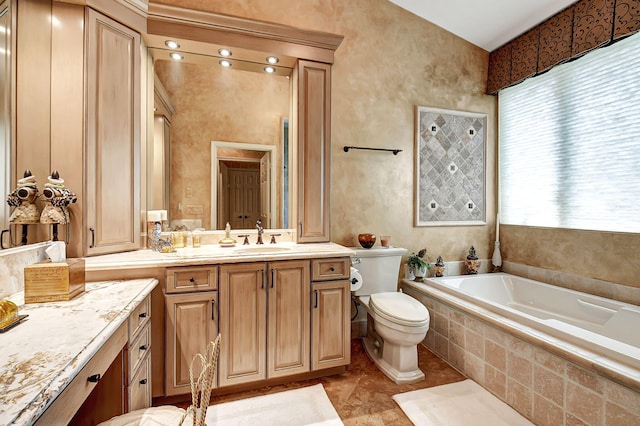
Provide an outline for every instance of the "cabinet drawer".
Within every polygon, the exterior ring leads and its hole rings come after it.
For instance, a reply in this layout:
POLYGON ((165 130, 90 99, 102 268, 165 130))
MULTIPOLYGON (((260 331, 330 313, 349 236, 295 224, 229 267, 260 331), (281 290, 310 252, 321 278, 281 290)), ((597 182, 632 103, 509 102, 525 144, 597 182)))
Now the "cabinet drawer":
POLYGON ((151 350, 151 328, 148 323, 147 326, 141 331, 133 342, 129 344, 128 354, 129 377, 132 377, 138 369, 141 363, 151 350))
POLYGON ((143 328, 150 322, 151 310, 151 299, 149 294, 145 299, 130 315, 128 321, 128 341, 131 342, 136 338, 138 332, 143 328))
POLYGON ((312 261, 312 281, 318 281, 347 279, 350 275, 350 258, 345 257, 343 258, 317 259, 312 261))
MULTIPOLYGON (((68 424, 78 410, 96 387, 99 381, 105 374, 116 358, 121 355, 126 344, 127 334, 127 328, 124 322, 82 369, 37 421, 35 425, 41 425, 68 424)), ((120 398, 120 395, 113 395, 114 398, 120 398)))
POLYGON ((143 361, 143 364, 136 375, 132 379, 127 389, 128 391, 128 411, 134 411, 143 408, 151 407, 152 401, 152 396, 151 392, 152 388, 151 383, 151 357, 147 356, 143 361))
POLYGON ((217 267, 211 267, 209 268, 173 268, 167 269, 166 293, 178 293, 200 291, 217 290, 217 267))

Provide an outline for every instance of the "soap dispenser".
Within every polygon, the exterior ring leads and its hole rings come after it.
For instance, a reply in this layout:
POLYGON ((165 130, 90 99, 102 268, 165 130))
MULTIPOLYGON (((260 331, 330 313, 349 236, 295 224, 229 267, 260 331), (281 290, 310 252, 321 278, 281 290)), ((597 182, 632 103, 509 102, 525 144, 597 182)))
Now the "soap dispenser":
POLYGON ((230 233, 231 228, 229 223, 228 221, 225 227, 225 238, 219 240, 219 244, 223 247, 231 247, 235 245, 237 241, 235 239, 231 238, 230 233))

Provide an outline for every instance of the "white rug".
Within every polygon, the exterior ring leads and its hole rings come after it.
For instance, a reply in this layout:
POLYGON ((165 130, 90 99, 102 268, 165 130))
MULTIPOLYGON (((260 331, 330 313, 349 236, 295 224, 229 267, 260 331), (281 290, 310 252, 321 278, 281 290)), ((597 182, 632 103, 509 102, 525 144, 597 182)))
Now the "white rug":
POLYGON ((328 397, 321 383, 317 385, 219 404, 214 404, 208 407, 206 417, 206 425, 288 425, 292 426, 313 425, 333 426, 343 424, 328 397))
POLYGON ((414 424, 423 426, 466 426, 470 425, 479 426, 483 425, 492 426, 499 426, 534 425, 505 403, 471 380, 465 380, 460 382, 394 395, 393 398, 414 424))

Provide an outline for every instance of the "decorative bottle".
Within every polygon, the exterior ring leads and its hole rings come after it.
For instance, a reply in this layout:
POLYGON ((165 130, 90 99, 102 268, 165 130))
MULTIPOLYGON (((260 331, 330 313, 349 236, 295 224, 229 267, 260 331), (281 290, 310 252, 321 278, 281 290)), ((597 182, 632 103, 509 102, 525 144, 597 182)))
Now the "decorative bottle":
POLYGON ((464 262, 467 272, 467 274, 477 274, 479 269, 480 263, 476 254, 474 246, 471 246, 469 253, 466 258, 464 262))

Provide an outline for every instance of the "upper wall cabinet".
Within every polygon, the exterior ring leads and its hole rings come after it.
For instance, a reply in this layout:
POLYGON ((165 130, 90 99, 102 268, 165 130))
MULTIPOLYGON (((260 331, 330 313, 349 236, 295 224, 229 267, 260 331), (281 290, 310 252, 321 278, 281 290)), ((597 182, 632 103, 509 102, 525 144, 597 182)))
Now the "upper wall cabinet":
POLYGON ((330 197, 330 159, 331 131, 330 127, 331 71, 330 65, 316 62, 300 60, 297 67, 297 102, 298 120, 297 129, 298 151, 298 242, 325 242, 330 241, 329 201, 330 197))
MULTIPOLYGON (((61 230, 61 238, 68 238, 67 257, 77 257, 130 250, 140 247, 140 34, 87 6, 37 0, 21 0, 18 4, 16 123, 16 168, 12 174, 19 177, 27 167, 33 172, 42 188, 52 170, 58 170, 66 186, 77 195, 77 203, 70 205, 70 223, 61 230)), ((39 226, 32 234, 38 242, 49 238, 46 227, 39 226)))
POLYGON ((88 8, 87 29, 87 108, 85 177, 87 186, 86 190, 85 251, 86 255, 109 253, 139 248, 140 223, 139 219, 140 205, 140 37, 138 33, 88 8))

